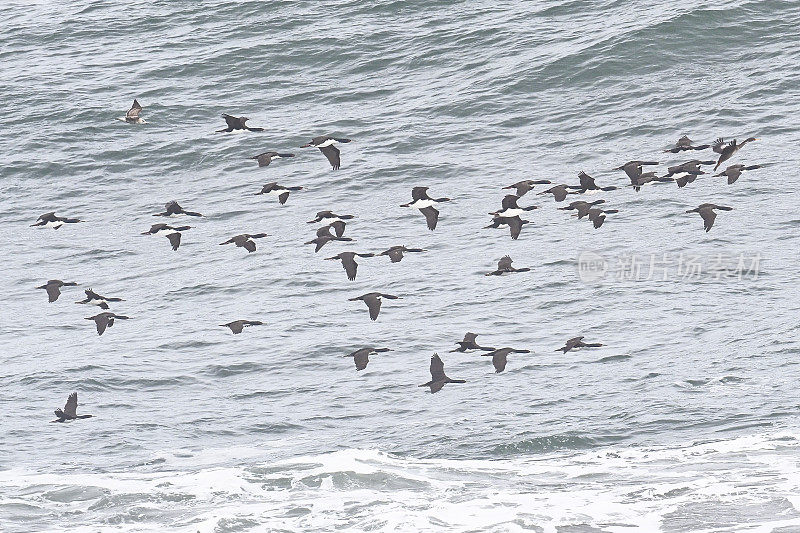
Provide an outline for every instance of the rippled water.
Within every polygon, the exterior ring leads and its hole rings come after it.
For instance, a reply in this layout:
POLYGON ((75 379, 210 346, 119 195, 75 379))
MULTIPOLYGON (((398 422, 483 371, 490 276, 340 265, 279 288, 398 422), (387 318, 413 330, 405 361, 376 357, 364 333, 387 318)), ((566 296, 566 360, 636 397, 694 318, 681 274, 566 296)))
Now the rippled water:
POLYGON ((799 341, 797 271, 800 218, 795 197, 800 101, 800 6, 791 1, 549 2, 12 2, 0 28, 4 104, 0 212, 5 279, 0 288, 5 308, 0 324, 0 531, 355 531, 797 531, 800 526, 797 399, 799 341), (580 169, 621 190, 596 195, 621 212, 596 231, 533 191, 519 203, 540 205, 516 242, 503 230, 483 230, 509 183, 528 178, 574 183, 580 169), (663 167, 712 152, 662 153, 684 132, 697 142, 756 136, 730 163, 763 164, 731 185, 706 175, 683 189, 670 184, 631 191, 624 173, 610 170, 631 159, 659 160, 663 167), (165 202, 175 199, 206 217, 192 220, 176 253, 161 236, 141 236, 165 202), (346 231, 357 242, 313 252, 311 217, 322 208, 357 215, 346 231), (97 337, 87 308, 73 304, 87 287, 126 300, 112 309, 132 317, 97 337), (385 258, 361 258, 357 281, 348 282, 339 262, 321 260, 344 250, 379 251, 397 243, 427 249, 394 265, 385 258), (447 353, 470 330, 486 345, 528 348, 535 353, 512 355, 502 375, 476 354, 447 353), (706 268, 716 261, 760 258, 758 276, 678 275, 676 264, 692 256, 706 268), (418 184, 455 200, 442 206, 438 229, 429 233, 419 212, 399 208, 418 184), (333 171, 318 150, 298 148, 320 133, 352 138, 342 149, 342 169, 333 171), (421 389, 433 351, 441 353, 449 376, 468 380, 432 395, 421 389), (346 299, 374 290, 400 295, 371 323, 363 304, 346 299), (247 116, 266 133, 218 135, 222 112, 247 116), (92 420, 48 424, 73 389, 92 420), (683 213, 705 201, 733 206, 704 234, 700 217, 683 213), (589 251, 610 267, 603 280, 581 281, 577 258, 589 251), (305 186, 283 205, 255 193, 268 181, 305 186), (343 355, 365 345, 391 347, 358 373, 343 355), (268 232, 254 254, 216 244, 238 233, 268 232), (28 226, 50 210, 87 221, 54 230, 28 226), (79 282, 52 304, 34 287, 54 278, 79 282), (608 346, 563 355, 554 349, 576 334, 608 346), (531 273, 485 278, 505 253, 531 273), (270 148, 299 155, 259 169, 248 157, 270 148), (145 126, 117 123, 135 96, 144 107, 145 126), (265 321, 237 336, 217 325, 239 318, 265 321), (652 256, 664 267, 650 274, 652 256), (642 261, 638 276, 626 267, 642 261))

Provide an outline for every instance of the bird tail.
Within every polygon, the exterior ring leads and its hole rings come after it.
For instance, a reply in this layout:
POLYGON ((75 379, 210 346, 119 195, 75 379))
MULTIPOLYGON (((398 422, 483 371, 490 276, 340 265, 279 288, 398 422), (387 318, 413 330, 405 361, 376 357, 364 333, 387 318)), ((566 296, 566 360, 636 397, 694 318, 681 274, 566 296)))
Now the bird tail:
POLYGON ((449 379, 449 383, 466 383, 466 380, 460 379, 449 379))
POLYGON ((756 169, 761 168, 761 165, 753 165, 749 166, 743 167, 743 170, 752 170, 756 169))
POLYGON ((184 214, 188 216, 198 217, 202 217, 203 215, 197 212, 195 212, 185 211, 184 214))

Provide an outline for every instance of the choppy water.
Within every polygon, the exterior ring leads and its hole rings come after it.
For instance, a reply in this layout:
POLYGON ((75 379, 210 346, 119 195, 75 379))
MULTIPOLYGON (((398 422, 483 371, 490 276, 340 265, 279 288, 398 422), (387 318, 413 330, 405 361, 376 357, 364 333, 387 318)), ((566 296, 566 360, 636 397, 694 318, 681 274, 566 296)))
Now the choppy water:
POLYGON ((3 248, 0 392, 0 529, 4 531, 444 531, 798 531, 800 527, 797 250, 800 244, 795 182, 800 138, 800 7, 791 1, 587 2, 542 2, 13 2, 0 25, 3 118, 0 218, 3 248), (614 167, 632 159, 657 159, 663 166, 712 153, 661 154, 684 132, 700 143, 723 137, 759 137, 730 161, 763 164, 731 186, 706 176, 683 189, 668 185, 604 192, 607 206, 621 211, 596 232, 532 191, 520 203, 541 205, 517 242, 505 230, 482 230, 502 197, 501 186, 527 178, 573 183, 584 169, 604 185, 629 183, 614 167), (205 214, 173 253, 162 236, 141 237, 166 200, 205 214), (358 216, 348 227, 353 246, 328 245, 318 255, 305 245, 316 227, 305 223, 321 208, 358 216), (132 316, 98 337, 78 300, 84 287, 126 299, 113 310, 132 316), (478 355, 446 353, 467 330, 481 333, 484 344, 528 348, 535 353, 514 355, 501 375, 478 355), (385 258, 361 259, 357 282, 348 282, 338 262, 320 260, 344 250, 379 251, 397 243, 428 249, 393 265, 385 258), (433 233, 417 212, 399 208, 414 185, 429 185, 433 196, 451 196, 433 233), (688 257, 708 267, 760 258, 758 276, 683 275, 676 270, 688 257), (316 135, 329 133, 355 139, 342 147, 342 169, 333 173, 320 152, 296 148, 316 135), (441 353, 450 376, 469 380, 432 396, 421 389, 433 351, 441 353), (52 412, 75 389, 90 420, 51 425, 52 412), (372 324, 362 303, 346 300, 374 289, 399 295, 372 324), (263 134, 215 135, 222 112, 249 116, 263 134), (682 213, 704 201, 734 206, 705 234, 699 216, 682 213), (306 186, 283 206, 254 194, 267 181, 306 186), (603 281, 582 282, 577 258, 590 251, 610 267, 603 281), (343 355, 365 345, 391 346, 359 374, 343 355), (216 245, 236 233, 267 231, 255 254, 216 245), (55 230, 28 227, 39 214, 52 210, 87 221, 55 230), (532 272, 511 277, 483 277, 506 252, 532 272), (80 282, 51 305, 35 286, 53 278, 80 282), (564 355, 554 349, 580 333, 608 346, 564 355), (299 153, 260 170, 246 158, 269 148, 299 153), (144 105, 145 126, 117 122, 135 96, 144 105), (266 322, 236 337, 217 325, 241 317, 266 322))

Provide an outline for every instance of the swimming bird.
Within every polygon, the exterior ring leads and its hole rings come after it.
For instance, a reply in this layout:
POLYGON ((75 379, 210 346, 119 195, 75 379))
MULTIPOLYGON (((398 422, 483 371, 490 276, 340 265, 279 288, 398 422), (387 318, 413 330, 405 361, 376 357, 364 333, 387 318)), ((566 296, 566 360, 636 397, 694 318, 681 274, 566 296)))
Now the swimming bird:
POLYGON ((428 187, 417 186, 412 188, 412 202, 406 204, 402 204, 401 207, 417 208, 425 216, 429 230, 435 230, 438 221, 439 211, 433 207, 436 204, 450 201, 452 199, 446 197, 434 199, 429 197, 427 193, 428 187))
POLYGON ((197 212, 186 211, 179 205, 177 201, 173 200, 165 204, 165 212, 161 213, 157 213, 152 216, 170 217, 182 214, 189 216, 198 217, 202 217, 203 215, 197 212))
POLYGON ((386 250, 378 254, 378 256, 388 256, 393 264, 394 263, 400 262, 404 256, 404 253, 408 252, 410 253, 425 252, 425 249, 413 248, 408 248, 403 245, 399 246, 393 246, 386 250))
POLYGON ((729 159, 740 149, 746 144, 759 139, 751 137, 742 142, 738 144, 736 139, 735 139, 726 145, 720 147, 720 155, 718 160, 714 168, 715 172, 721 164, 729 159))
POLYGON ((270 182, 263 186, 260 192, 254 194, 257 195, 262 195, 266 194, 268 195, 277 196, 278 200, 281 205, 285 204, 289 196, 290 191, 298 191, 304 188, 301 186, 295 186, 287 187, 279 185, 275 182, 270 182))
POLYGON ((259 321, 243 320, 236 320, 219 326, 223 327, 227 327, 231 330, 233 334, 239 334, 242 332, 244 327, 254 326, 259 325, 263 325, 263 322, 259 321))
POLYGON ((96 293, 90 288, 85 290, 86 298, 83 300, 75 302, 81 304, 89 304, 96 305, 103 309, 109 309, 108 302, 117 302, 124 301, 123 299, 116 297, 111 297, 111 298, 102 296, 96 293))
POLYGON ((698 174, 685 174, 684 176, 680 176, 674 179, 678 187, 681 188, 685 187, 687 184, 692 183, 698 178, 698 174))
POLYGON ((478 334, 467 332, 464 336, 464 340, 455 342, 460 346, 450 352, 466 352, 470 350, 476 350, 491 351, 496 349, 492 347, 483 347, 477 344, 476 339, 478 334))
POLYGON ((91 418, 94 415, 77 415, 76 411, 78 403, 77 392, 74 392, 70 394, 63 410, 58 408, 54 411, 57 419, 51 422, 64 422, 68 420, 83 419, 91 418))
POLYGON ((678 153, 682 151, 695 150, 701 150, 709 148, 710 144, 700 145, 694 146, 691 139, 684 135, 677 141, 674 147, 663 151, 666 153, 678 153))
POLYGON ((259 233, 257 234, 243 234, 237 235, 220 244, 221 245, 234 244, 238 247, 244 247, 250 254, 256 250, 256 243, 252 240, 269 236, 265 233, 259 233))
POLYGON ((648 165, 658 165, 658 162, 635 160, 626 163, 619 167, 614 168, 613 170, 623 170, 629 178, 636 191, 640 190, 636 184, 638 179, 642 174, 642 167, 648 165))
POLYGON ((434 353, 431 359, 430 367, 431 379, 429 382, 418 386, 421 387, 429 387, 432 394, 441 390, 446 383, 466 383, 466 381, 461 379, 450 379, 444 372, 444 365, 437 353, 434 353))
POLYGON ((530 350, 521 349, 522 350, 505 347, 505 348, 498 349, 488 353, 480 354, 482 356, 491 356, 493 365, 496 373, 500 373, 504 371, 507 363, 507 356, 512 353, 530 353, 530 350))
POLYGON ((588 215, 589 211, 593 206, 605 203, 605 200, 601 199, 592 202, 580 201, 575 201, 564 207, 558 208, 556 209, 563 210, 576 210, 578 218, 580 219, 587 215, 588 215))
POLYGON ((542 184, 552 184, 552 182, 548 180, 523 180, 511 185, 503 187, 503 189, 516 189, 516 196, 521 197, 534 188, 535 185, 542 184))
POLYGON ((127 123, 136 124, 144 124, 147 122, 140 117, 140 113, 143 108, 135 98, 130 109, 127 111, 125 116, 116 119, 127 123))
POLYGON ((74 223, 83 222, 79 219, 75 218, 60 217, 55 215, 55 212, 49 212, 39 216, 36 222, 30 227, 43 226, 55 229, 58 229, 66 223, 74 223))
POLYGON ((529 211, 539 208, 536 206, 531 206, 520 208, 517 204, 518 196, 514 195, 506 195, 502 200, 501 210, 489 213, 490 214, 497 216, 509 217, 521 215, 528 211, 529 211))
POLYGON ((526 272, 532 270, 529 268, 524 268, 518 269, 512 266, 513 260, 507 255, 502 257, 498 262, 497 270, 489 273, 485 274, 485 276, 499 276, 507 273, 526 272))
POLYGON ((580 186, 576 186, 564 184, 560 184, 539 193, 539 195, 548 194, 553 194, 555 201, 558 202, 565 200, 568 194, 578 194, 578 191, 569 191, 566 189, 580 189, 580 186))
POLYGON ((103 334, 107 327, 112 327, 114 323, 115 319, 122 319, 126 320, 130 318, 122 315, 117 315, 112 312, 102 312, 94 316, 85 318, 88 320, 92 320, 95 322, 98 334, 99 335, 103 334))
POLYGON ((614 186, 600 187, 595 184, 595 179, 583 171, 580 171, 578 175, 580 185, 579 190, 580 193, 585 193, 589 191, 607 191, 616 190, 619 188, 614 186))
POLYGON ((678 165, 668 167, 666 177, 668 177, 680 173, 685 173, 699 175, 706 173, 700 169, 700 165, 707 165, 714 164, 715 160, 702 161, 704 160, 690 160, 678 165))
POLYGON ((688 213, 696 212, 701 216, 704 222, 704 227, 706 232, 709 232, 714 223, 716 216, 715 209, 726 211, 731 211, 733 207, 722 206, 714 204, 704 203, 694 209, 685 211, 688 213))
POLYGON ((296 156, 292 153, 281 153, 273 151, 267 151, 250 158, 257 161, 259 167, 266 167, 274 160, 282 158, 291 158, 296 156))
POLYGON ((583 342, 583 336, 579 336, 567 340, 564 347, 554 350, 557 351, 561 351, 564 353, 582 348, 593 347, 600 347, 605 345, 598 343, 587 343, 583 342))
POLYGON ((375 292, 371 292, 358 297, 350 298, 349 301, 353 301, 362 300, 368 307, 370 318, 373 321, 377 320, 383 298, 390 299, 401 299, 400 297, 388 294, 375 292))
POLYGON ((604 210, 600 208, 592 208, 587 212, 589 220, 593 222, 594 228, 596 229, 600 228, 603 224, 606 218, 606 214, 612 214, 620 212, 615 209, 608 210, 604 210))
POLYGON ((374 257, 373 253, 342 252, 337 255, 332 257, 326 258, 326 260, 340 260, 349 280, 352 281, 356 279, 357 270, 358 264, 354 261, 355 256, 364 257, 374 257))
POLYGON ((389 348, 378 348, 366 347, 344 356, 345 357, 353 357, 357 371, 364 370, 369 362, 369 355, 391 351, 389 348))
POLYGON ((223 113, 221 116, 225 119, 227 126, 226 128, 220 130, 216 130, 216 132, 230 132, 242 130, 257 132, 264 131, 264 128, 256 127, 257 128, 247 127, 246 122, 250 119, 247 117, 236 117, 223 113))
POLYGON ((664 177, 657 176, 655 172, 642 173, 642 174, 636 178, 633 177, 631 186, 633 187, 635 191, 639 191, 643 185, 650 183, 662 183, 671 182, 675 180, 671 177, 663 176, 664 177))
POLYGON ((36 289, 43 289, 47 291, 48 297, 48 301, 51 303, 57 300, 60 295, 60 288, 64 286, 76 286, 79 284, 75 282, 64 282, 60 280, 48 280, 46 284, 36 287, 36 289))
POLYGON ((726 170, 718 174, 715 174, 714 177, 725 176, 727 177, 727 182, 729 185, 735 183, 741 175, 743 171, 752 170, 756 169, 761 168, 761 165, 754 165, 746 166, 742 164, 735 165, 727 166, 726 170))
POLYGON ((530 221, 521 219, 519 216, 507 217, 495 216, 492 222, 489 226, 484 227, 484 229, 497 228, 507 225, 510 229, 511 237, 513 240, 517 240, 521 232, 522 226, 525 224, 530 223, 530 221))
POLYGON ((301 148, 310 147, 316 147, 324 154, 332 166, 333 171, 340 168, 340 150, 333 144, 342 143, 348 143, 352 142, 351 139, 337 138, 325 135, 315 137, 308 143, 301 146, 301 148))
POLYGON ((353 241, 353 239, 351 238, 335 236, 330 233, 330 228, 335 223, 333 223, 328 226, 324 226, 318 229, 316 233, 317 237, 303 244, 316 244, 315 253, 319 251, 326 243, 333 241, 353 241))

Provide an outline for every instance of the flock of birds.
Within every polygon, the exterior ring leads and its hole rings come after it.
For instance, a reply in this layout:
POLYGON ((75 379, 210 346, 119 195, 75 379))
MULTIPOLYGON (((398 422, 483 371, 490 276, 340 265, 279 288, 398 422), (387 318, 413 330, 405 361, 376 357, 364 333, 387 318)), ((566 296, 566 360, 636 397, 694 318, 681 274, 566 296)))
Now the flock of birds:
MULTIPOLYGON (((710 144, 696 145, 684 135, 666 152, 673 154, 710 149, 718 155, 716 160, 691 160, 667 168, 667 173, 659 177, 655 171, 644 172, 645 167, 659 165, 657 161, 630 161, 614 169, 624 171, 635 191, 648 184, 675 182, 679 188, 692 183, 701 175, 706 174, 702 166, 714 165, 714 171, 736 154, 744 145, 757 139, 749 138, 738 144, 736 139, 726 143, 721 137, 710 144)), ((518 239, 524 225, 531 222, 521 217, 539 206, 520 207, 517 202, 537 185, 553 185, 538 195, 552 194, 556 202, 563 202, 571 194, 590 194, 620 189, 615 186, 600 187, 590 175, 582 171, 578 175, 578 184, 554 184, 548 180, 524 180, 502 188, 516 191, 503 197, 500 210, 489 213, 493 218, 487 228, 509 227, 512 240, 518 239)), ((353 215, 339 215, 329 210, 319 211, 309 224, 321 224, 314 238, 304 244, 315 244, 315 254, 331 241, 349 242, 353 239, 344 236, 346 225, 353 215)), ((426 252, 424 249, 393 246, 379 253, 342 252, 325 260, 339 260, 349 280, 356 280, 358 264, 355 257, 388 256, 392 263, 400 262, 406 253, 426 252)), ((117 314, 109 310, 109 304, 123 301, 120 297, 105 297, 89 289, 84 290, 86 298, 76 303, 98 305, 103 311, 86 319, 95 322, 97 333, 101 335, 118 320, 129 320, 128 316, 117 314)), ((417 187, 411 190, 411 201, 400 206, 419 210, 425 218, 429 230, 436 230, 439 218, 438 205, 450 201, 449 197, 433 198, 428 195, 428 187, 417 187)), ((482 356, 491 357, 496 372, 504 372, 509 354, 531 352, 525 349, 484 347, 476 343, 476 333, 467 332, 453 352, 483 351, 482 356)), ((600 207, 606 200, 599 199, 592 201, 578 200, 558 209, 576 211, 573 215, 580 219, 587 217, 596 230, 602 226, 607 216, 619 211, 600 207)), ((350 139, 325 135, 315 137, 302 147, 317 147, 335 170, 341 167, 341 152, 335 145, 349 143, 350 139)), ((447 383, 465 383, 464 379, 451 379, 445 374, 443 360, 434 352, 430 364, 431 380, 421 385, 435 394, 447 383)), ((180 246, 182 233, 192 226, 155 223, 143 235, 164 235, 175 252, 180 246)), ((383 299, 396 300, 399 296, 378 292, 370 292, 348 300, 364 302, 373 321, 378 319, 383 299)), ((707 203, 685 212, 700 214, 706 233, 713 227, 717 211, 731 211, 731 207, 707 203)), ((270 181, 255 195, 274 195, 282 206, 293 192, 303 190, 301 186, 284 186, 270 181)), ((82 222, 79 218, 62 217, 50 212, 41 215, 33 225, 58 229, 64 225, 82 222)), ((251 253, 256 251, 256 239, 268 236, 264 233, 235 235, 219 245, 233 244, 251 253)), ((261 132, 263 128, 247 126, 248 118, 222 114, 227 126, 216 133, 242 131, 261 132)), ((352 357, 358 371, 365 369, 371 355, 392 351, 388 348, 365 347, 345 356, 352 357)), ((91 417, 93 415, 77 415, 77 393, 72 392, 63 410, 56 409, 57 422, 91 417)), ((712 176, 726 177, 728 185, 735 183, 744 171, 758 169, 760 165, 735 164, 712 176)), ((78 286, 76 282, 50 280, 37 288, 46 290, 49 302, 57 301, 63 287, 78 286)), ((185 210, 175 201, 169 201, 164 211, 153 215, 160 217, 203 217, 201 213, 185 210)), ((496 276, 529 271, 531 268, 514 268, 512 258, 507 255, 498 260, 497 269, 485 275, 496 276)), ((260 167, 269 166, 274 160, 295 157, 293 153, 267 151, 252 157, 260 167)), ((556 350, 565 353, 576 349, 602 347, 602 343, 587 343, 579 336, 567 340, 564 346, 556 350)), ((117 119, 130 124, 147 124, 141 116, 142 106, 135 100, 124 117, 117 119)), ((233 334, 240 334, 245 327, 263 325, 259 320, 236 320, 220 325, 230 329, 233 334)))

